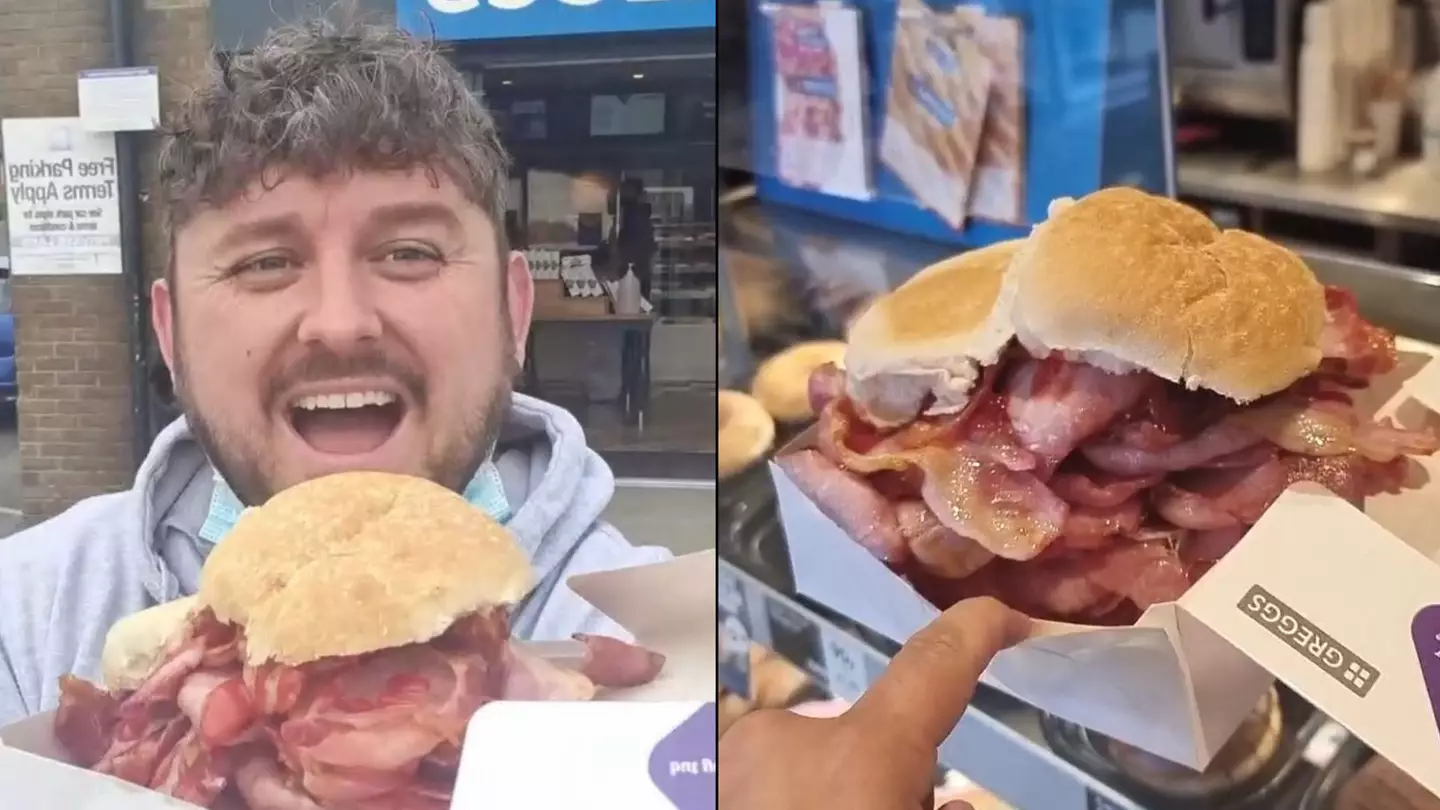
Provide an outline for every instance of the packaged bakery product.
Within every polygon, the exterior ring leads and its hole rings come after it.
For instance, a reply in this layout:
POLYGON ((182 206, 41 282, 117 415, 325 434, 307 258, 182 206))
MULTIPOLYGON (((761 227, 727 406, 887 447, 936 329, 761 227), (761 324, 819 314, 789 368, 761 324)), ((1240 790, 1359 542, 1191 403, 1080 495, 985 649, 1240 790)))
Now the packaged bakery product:
POLYGON ((982 8, 962 5, 952 12, 952 24, 960 32, 968 31, 991 67, 992 75, 968 204, 969 212, 974 218, 1014 225, 1025 225, 1025 129, 1026 125, 1024 61, 1024 27, 1018 18, 986 14, 982 8))
POLYGON ((863 61, 858 10, 837 4, 809 5, 776 5, 764 6, 770 24, 774 82, 777 174, 788 185, 854 199, 869 199, 873 196, 864 123, 863 61))
POLYGON ((881 159, 907 187, 919 202, 957 230, 964 224, 992 76, 992 67, 979 49, 972 27, 952 25, 949 18, 935 12, 922 0, 901 0, 898 7, 880 147, 881 159))

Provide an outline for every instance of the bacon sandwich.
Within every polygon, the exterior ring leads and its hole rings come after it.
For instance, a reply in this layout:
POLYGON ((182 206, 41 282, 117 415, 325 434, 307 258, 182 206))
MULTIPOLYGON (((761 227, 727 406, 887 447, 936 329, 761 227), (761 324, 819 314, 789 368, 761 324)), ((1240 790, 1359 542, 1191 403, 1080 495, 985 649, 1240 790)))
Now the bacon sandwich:
POLYGON ((54 732, 76 763, 205 807, 263 810, 441 810, 449 807, 466 724, 483 703, 499 699, 590 699, 600 689, 641 685, 657 676, 664 658, 616 639, 579 635, 560 661, 510 639, 509 612, 535 584, 527 557, 506 530, 450 491, 424 480, 378 473, 344 473, 299 484, 246 513, 205 563, 198 594, 133 615, 113 626, 106 639, 101 663, 104 687, 65 677, 54 732))
POLYGON ((1293 481, 1314 481, 1358 505, 1373 494, 1403 487, 1412 455, 1432 455, 1440 446, 1434 433, 1370 419, 1355 403, 1374 379, 1395 369, 1398 355, 1393 335, 1363 320, 1349 292, 1323 286, 1295 253, 1251 233, 1220 229, 1199 212, 1170 200, 1119 187, 1052 205, 1051 216, 1026 238, 975 250, 928 268, 866 309, 851 328, 844 370, 830 365, 813 374, 809 391, 820 418, 811 445, 777 460, 794 482, 843 529, 942 606, 967 596, 992 595, 1037 617, 1094 624, 1127 624, 1149 605, 1174 600, 1226 552, 1293 481))

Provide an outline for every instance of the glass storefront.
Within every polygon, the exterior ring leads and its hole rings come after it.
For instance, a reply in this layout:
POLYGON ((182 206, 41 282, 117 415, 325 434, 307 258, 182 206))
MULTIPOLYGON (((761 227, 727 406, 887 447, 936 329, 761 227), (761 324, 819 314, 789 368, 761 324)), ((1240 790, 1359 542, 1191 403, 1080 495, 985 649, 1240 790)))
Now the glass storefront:
POLYGON ((632 268, 661 321, 714 320, 716 312, 714 114, 714 62, 712 57, 690 55, 654 59, 539 63, 490 67, 467 64, 467 70, 501 123, 503 139, 514 158, 506 226, 512 245, 528 250, 590 256, 592 266, 622 274, 632 268), (643 227, 631 228, 627 219, 644 218, 643 227), (639 199, 623 199, 626 188, 635 189, 639 199))
POLYGON ((512 246, 527 253, 537 285, 536 316, 522 389, 569 408, 585 425, 590 441, 622 476, 713 478, 715 441, 717 277, 716 256, 716 68, 713 30, 624 31, 447 42, 452 57, 494 114, 512 161, 505 228, 512 246), (632 284, 639 291, 640 312, 624 312, 621 287, 632 284))

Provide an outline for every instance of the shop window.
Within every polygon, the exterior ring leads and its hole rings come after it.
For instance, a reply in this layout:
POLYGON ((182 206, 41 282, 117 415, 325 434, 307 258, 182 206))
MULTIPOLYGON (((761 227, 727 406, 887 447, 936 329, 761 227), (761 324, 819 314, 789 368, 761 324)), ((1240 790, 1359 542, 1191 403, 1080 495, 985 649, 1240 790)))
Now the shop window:
POLYGON ((664 93, 646 92, 627 94, 601 94, 592 96, 590 100, 590 121, 589 134, 593 137, 657 136, 664 134, 666 117, 666 97, 664 93))
POLYGON ((713 183, 696 182, 703 176, 700 172, 669 170, 626 171, 625 176, 639 179, 644 185, 654 237, 654 254, 650 300, 662 317, 673 320, 715 319, 717 307, 715 224, 712 205, 698 203, 708 195, 713 196, 713 183))
POLYGON ((599 247, 608 239, 613 219, 611 198, 614 192, 613 183, 600 172, 572 172, 532 169, 526 173, 526 223, 527 243, 530 248, 578 249, 599 247))
POLYGON ((511 175, 508 180, 505 198, 506 206, 504 217, 504 228, 506 237, 510 247, 524 246, 526 239, 524 224, 524 177, 511 175))

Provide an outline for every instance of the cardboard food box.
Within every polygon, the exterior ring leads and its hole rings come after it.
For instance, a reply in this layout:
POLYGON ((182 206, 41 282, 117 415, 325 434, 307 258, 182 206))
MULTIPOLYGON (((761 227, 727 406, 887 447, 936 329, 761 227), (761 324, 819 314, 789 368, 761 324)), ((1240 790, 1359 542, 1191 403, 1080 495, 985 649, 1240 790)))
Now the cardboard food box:
MULTIPOLYGON (((496 702, 481 709, 469 724, 452 807, 456 810, 499 807, 569 808, 597 803, 646 810, 711 810, 715 809, 716 757, 715 551, 707 551, 656 564, 574 576, 567 582, 576 593, 626 628, 640 645, 667 656, 665 667, 655 681, 642 687, 609 693, 594 702, 496 702)), ((197 810, 193 805, 70 764, 51 731, 53 713, 41 714, 0 729, 0 807, 33 810, 197 810)))
MULTIPOLYGON (((1372 496, 1363 513, 1318 486, 1298 485, 1281 497, 1242 541, 1177 602, 1153 606, 1133 627, 1091 627, 1042 622, 1033 638, 995 658, 983 681, 1038 708, 1198 770, 1209 762, 1277 677, 1435 792, 1440 793, 1440 573, 1434 558, 1440 547, 1440 456, 1415 459, 1410 484, 1401 494, 1372 496)), ((901 643, 938 615, 937 609, 824 516, 777 465, 772 465, 797 591, 901 643)), ((1401 338, 1399 367, 1357 398, 1358 408, 1409 426, 1440 425, 1440 348, 1401 338)), ((809 441, 809 433, 782 451, 781 455, 809 441)))

